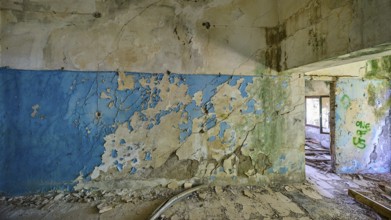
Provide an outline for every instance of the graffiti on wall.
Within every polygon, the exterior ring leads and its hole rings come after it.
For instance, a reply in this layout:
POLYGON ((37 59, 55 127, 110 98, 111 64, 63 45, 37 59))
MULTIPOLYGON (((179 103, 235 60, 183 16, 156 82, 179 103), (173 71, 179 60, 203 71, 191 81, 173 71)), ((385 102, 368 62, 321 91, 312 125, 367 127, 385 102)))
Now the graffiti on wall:
POLYGON ((342 105, 346 110, 350 105, 350 101, 351 103, 350 97, 348 95, 344 94, 341 98, 340 100, 342 104, 342 105))
POLYGON ((384 112, 378 115, 377 111, 382 110, 384 106, 388 106, 388 96, 390 93, 389 80, 382 80, 377 78, 378 74, 384 74, 376 70, 370 78, 339 78, 335 84, 335 92, 336 96, 335 103, 335 158, 336 164, 335 169, 337 173, 390 173, 391 150, 389 126, 390 117, 384 112), (350 105, 346 108, 348 101, 350 99, 350 105), (374 152, 375 144, 378 146, 374 152))
POLYGON ((360 149, 364 149, 366 146, 366 140, 362 137, 365 136, 371 129, 370 123, 366 123, 362 121, 357 121, 356 124, 357 128, 356 133, 357 136, 354 136, 352 140, 353 140, 353 144, 358 148, 360 149))

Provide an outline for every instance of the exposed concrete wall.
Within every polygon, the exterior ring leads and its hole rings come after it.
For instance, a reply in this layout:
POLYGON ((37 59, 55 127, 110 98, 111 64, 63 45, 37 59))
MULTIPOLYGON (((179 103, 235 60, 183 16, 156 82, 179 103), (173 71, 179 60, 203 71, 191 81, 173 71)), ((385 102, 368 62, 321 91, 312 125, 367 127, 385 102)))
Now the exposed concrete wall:
POLYGON ((391 19, 391 2, 388 0, 348 0, 344 1, 336 0, 300 0, 296 1, 286 0, 278 0, 278 11, 281 33, 282 38, 276 43, 277 47, 276 50, 280 50, 279 65, 282 69, 289 69, 324 60, 329 59, 334 62, 318 63, 307 68, 312 69, 320 68, 323 65, 336 65, 338 61, 341 64, 355 58, 373 53, 377 53, 385 50, 389 50, 389 47, 376 47, 382 44, 391 43, 391 27, 388 23, 391 19), (346 56, 340 56, 363 49, 365 50, 346 56))
POLYGON ((253 74, 255 69, 270 68, 279 71, 298 67, 305 68, 305 72, 315 69, 369 58, 374 53, 390 53, 391 47, 391 28, 387 23, 391 18, 391 3, 387 0, 368 1, 364 0, 297 0, 206 0, 194 1, 184 0, 110 1, 88 0, 83 1, 13 0, 2 0, 0 5, 3 22, 1 30, 2 46, 2 66, 24 69, 106 70, 111 71, 116 69, 141 72, 163 72, 167 70, 183 73, 194 73, 253 74))
POLYGON ((390 120, 391 116, 390 112, 391 102, 391 57, 384 57, 380 59, 368 61, 366 64, 365 75, 361 78, 341 78, 336 81, 336 110, 335 115, 336 119, 335 136, 335 145, 336 171, 342 173, 385 173, 391 171, 391 153, 390 120))
POLYGON ((269 184, 285 182, 296 182, 304 180, 304 77, 297 74, 273 76, 263 75, 251 76, 168 74, 109 72, 29 71, 0 69, 0 152, 7 156, 0 157, 0 191, 14 194, 66 187, 132 188, 147 187, 172 183, 181 184, 185 181, 219 184, 269 184))
POLYGON ((330 94, 330 86, 329 82, 316 80, 305 80, 305 96, 329 96, 330 94))
POLYGON ((254 74, 254 70, 264 67, 267 48, 266 39, 267 28, 276 26, 278 22, 276 1, 264 0, 202 0, 198 1, 188 0, 105 1, 95 0, 75 1, 23 0, 2 0, 0 5, 3 22, 1 29, 2 65, 20 69, 36 69, 97 70, 121 70, 137 72, 164 72, 168 70, 179 73, 226 74, 254 74))

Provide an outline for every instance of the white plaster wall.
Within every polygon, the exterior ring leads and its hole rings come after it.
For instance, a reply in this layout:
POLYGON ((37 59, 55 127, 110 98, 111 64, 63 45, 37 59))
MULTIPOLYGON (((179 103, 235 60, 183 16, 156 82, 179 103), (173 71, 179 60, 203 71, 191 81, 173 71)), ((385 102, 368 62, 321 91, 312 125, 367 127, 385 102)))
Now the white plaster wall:
POLYGON ((197 1, 175 0, 117 1, 91 0, 82 1, 36 0, 29 1, 15 0, 3 0, 0 5, 3 21, 1 28, 2 66, 21 69, 52 69, 85 70, 119 70, 142 72, 164 72, 168 70, 179 73, 196 73, 253 74, 255 69, 264 68, 264 54, 267 47, 265 40, 265 27, 274 27, 278 23, 276 2, 268 0, 211 0, 197 1), (94 17, 94 12, 99 12, 100 16, 94 17))

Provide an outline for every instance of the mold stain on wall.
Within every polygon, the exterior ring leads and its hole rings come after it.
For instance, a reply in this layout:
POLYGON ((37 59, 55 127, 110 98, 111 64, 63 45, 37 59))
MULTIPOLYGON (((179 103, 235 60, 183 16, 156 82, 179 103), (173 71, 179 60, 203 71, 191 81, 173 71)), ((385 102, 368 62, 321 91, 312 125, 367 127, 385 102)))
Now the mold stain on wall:
POLYGON ((292 83, 299 81, 297 77, 289 75, 261 76, 201 75, 186 75, 170 73, 159 74, 112 72, 32 71, 24 71, 8 69, 0 69, 1 84, 0 111, 1 152, 8 156, 0 159, 3 168, 2 173, 8 178, 1 178, 1 191, 14 194, 57 188, 67 188, 99 187, 115 180, 124 180, 128 182, 143 180, 155 183, 167 183, 172 180, 185 180, 231 184, 257 184, 284 179, 291 181, 301 181, 304 176, 304 161, 300 144, 289 142, 289 135, 301 125, 297 123, 290 124, 298 114, 302 113, 301 105, 292 101, 292 83))

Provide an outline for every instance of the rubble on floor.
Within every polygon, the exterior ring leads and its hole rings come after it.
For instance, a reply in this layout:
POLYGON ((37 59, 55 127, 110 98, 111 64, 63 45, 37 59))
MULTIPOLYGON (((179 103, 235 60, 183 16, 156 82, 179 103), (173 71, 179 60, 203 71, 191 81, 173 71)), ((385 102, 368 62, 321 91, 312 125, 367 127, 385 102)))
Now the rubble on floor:
MULTIPOLYGON (((334 173, 328 173, 320 171, 317 169, 310 166, 306 166, 306 172, 308 181, 313 183, 314 188, 323 196, 329 198, 333 198, 337 195, 347 195, 349 189, 351 189, 362 194, 383 205, 391 209, 391 194, 387 190, 391 185, 391 173, 383 174, 344 174, 338 175, 334 173)), ((370 209, 369 207, 364 206, 360 204, 360 206, 370 209)))
MULTIPOLYGON (((307 182, 301 183, 268 187, 252 186, 210 186, 192 193, 185 199, 175 204, 160 215, 160 219, 293 219, 383 219, 370 208, 360 204, 346 194, 350 188, 372 194, 374 188, 381 190, 386 194, 378 184, 382 185, 384 190, 390 189, 391 175, 344 175, 339 176, 333 173, 324 172, 306 165, 307 182)), ((76 192, 52 192, 40 195, 34 195, 15 197, 0 197, 0 219, 132 219, 148 219, 156 208, 170 198, 185 190, 183 185, 175 190, 165 187, 135 191, 127 189, 109 191, 89 190, 83 190, 76 192)))
MULTIPOLYGON (((379 205, 391 210, 391 194, 387 192, 388 186, 391 182, 391 175, 386 174, 382 175, 376 174, 347 174, 341 175, 345 178, 351 179, 351 182, 347 182, 349 187, 357 188, 357 190, 351 190, 349 194, 358 194, 369 199, 373 201, 371 201, 369 206, 373 206, 374 203, 379 204, 379 205), (368 180, 374 183, 370 186, 367 184, 363 184, 363 179, 368 180)), ((318 171, 328 173, 332 172, 331 161, 330 149, 323 144, 318 140, 307 136, 305 144, 305 153, 306 165, 310 166, 314 168, 318 171)), ((324 196, 329 197, 334 197, 329 192, 323 191, 324 196)), ((326 184, 330 184, 330 181, 325 181, 321 187, 322 189, 326 184)), ((316 183, 323 183, 317 180, 316 183)), ((313 169, 309 168, 307 171, 313 169)), ((355 199, 360 202, 358 198, 355 199)), ((351 195, 354 198, 356 197, 351 195)))
POLYGON ((332 170, 331 163, 330 149, 326 147, 325 147, 317 140, 310 138, 306 138, 305 147, 305 156, 306 164, 324 171, 330 172, 332 170))

